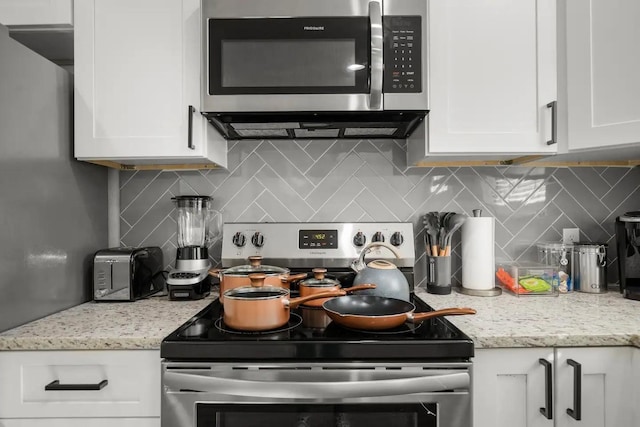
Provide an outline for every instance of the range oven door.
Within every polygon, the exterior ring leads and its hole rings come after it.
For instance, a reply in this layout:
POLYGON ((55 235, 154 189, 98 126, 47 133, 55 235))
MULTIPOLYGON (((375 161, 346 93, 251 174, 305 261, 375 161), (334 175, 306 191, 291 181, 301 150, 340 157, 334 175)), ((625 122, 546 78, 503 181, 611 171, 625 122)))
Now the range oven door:
POLYGON ((394 364, 332 364, 240 365, 164 362, 163 366, 162 427, 176 426, 217 427, 247 427, 271 425, 299 427, 389 427, 471 427, 471 404, 470 363, 440 365, 394 364))

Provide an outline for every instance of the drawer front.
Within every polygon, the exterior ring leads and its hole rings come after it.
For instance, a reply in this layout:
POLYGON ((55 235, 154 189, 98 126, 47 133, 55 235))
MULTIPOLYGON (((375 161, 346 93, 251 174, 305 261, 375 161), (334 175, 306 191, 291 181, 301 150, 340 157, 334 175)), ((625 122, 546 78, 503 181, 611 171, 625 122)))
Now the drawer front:
POLYGON ((38 419, 8 419, 6 420, 0 419, 0 427, 161 427, 160 417, 154 418, 64 418, 46 419, 42 418, 38 419))
POLYGON ((160 357, 158 351, 146 350, 115 351, 52 351, 0 352, 0 418, 97 417, 154 417, 160 415, 160 357))

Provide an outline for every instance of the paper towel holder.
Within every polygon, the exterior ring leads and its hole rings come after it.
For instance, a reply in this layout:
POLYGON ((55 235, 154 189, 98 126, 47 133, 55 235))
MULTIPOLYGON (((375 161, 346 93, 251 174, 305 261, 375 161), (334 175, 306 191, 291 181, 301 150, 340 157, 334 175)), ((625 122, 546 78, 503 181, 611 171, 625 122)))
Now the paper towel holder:
MULTIPOLYGON (((486 297, 497 296, 502 294, 502 288, 496 286, 492 289, 475 289, 465 288, 463 284, 455 288, 457 292, 463 294, 471 296, 477 296, 486 297)), ((472 212, 473 217, 477 218, 482 217, 482 209, 473 209, 472 212)))

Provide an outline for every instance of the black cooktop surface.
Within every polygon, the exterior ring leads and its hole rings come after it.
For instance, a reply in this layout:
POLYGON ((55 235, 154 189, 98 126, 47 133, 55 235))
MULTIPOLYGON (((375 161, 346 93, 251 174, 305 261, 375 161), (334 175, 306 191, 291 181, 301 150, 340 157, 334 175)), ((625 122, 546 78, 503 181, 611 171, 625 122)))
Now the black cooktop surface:
MULTIPOLYGON (((291 311, 289 323, 272 331, 262 332, 237 331, 224 324, 223 307, 217 299, 162 341, 161 348, 161 357, 169 360, 202 361, 236 361, 241 360, 264 361, 276 360, 297 361, 318 359, 323 361, 400 360, 448 361, 469 359, 474 353, 473 341, 444 317, 431 319, 416 325, 406 323, 395 329, 375 332, 348 329, 333 322, 327 317, 322 308, 300 307, 291 311)), ((423 301, 412 293, 411 298, 417 313, 433 310, 423 301)))

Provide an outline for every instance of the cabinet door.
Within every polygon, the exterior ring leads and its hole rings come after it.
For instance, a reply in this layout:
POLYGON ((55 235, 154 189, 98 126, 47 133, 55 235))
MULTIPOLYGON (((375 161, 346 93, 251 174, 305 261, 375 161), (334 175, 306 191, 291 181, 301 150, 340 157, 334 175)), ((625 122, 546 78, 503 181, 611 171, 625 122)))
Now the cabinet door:
POLYGON ((200 114, 201 13, 199 0, 89 0, 76 3, 74 48, 75 60, 75 156, 82 160, 110 159, 114 160, 131 159, 185 163, 207 160, 218 162, 226 156, 226 142, 216 145, 211 141, 206 121, 200 114))
POLYGON ((638 402, 631 403, 632 391, 631 377, 632 369, 632 349, 628 347, 592 347, 588 348, 556 348, 556 427, 574 426, 589 427, 617 427, 637 425, 631 422, 633 411, 638 402), (577 420, 567 413, 567 409, 572 411, 577 420))
POLYGON ((566 0, 567 65, 568 127, 568 148, 574 150, 640 143, 640 57, 637 53, 640 42, 640 2, 621 0, 566 0))
POLYGON ((553 407, 546 405, 546 397, 551 398, 552 384, 547 382, 546 374, 552 375, 553 357, 553 349, 539 348, 527 348, 525 349, 478 349, 474 358, 473 373, 473 402, 474 425, 480 427, 488 426, 497 427, 524 427, 553 426, 553 419, 549 419, 541 413, 540 408, 553 412, 553 407), (543 359, 549 363, 548 368, 538 360, 543 359))
POLYGON ((557 145, 548 145, 552 129, 552 111, 546 105, 557 99, 556 56, 556 0, 479 0, 470 2, 462 0, 429 0, 429 52, 430 106, 427 154, 501 154, 506 153, 517 154, 554 153, 557 145))
MULTIPOLYGON (((633 365, 633 373, 631 381, 633 388, 632 402, 640 402, 640 348, 634 348, 633 351, 632 363, 633 365)), ((633 405, 633 421, 631 425, 637 426, 640 425, 640 405, 633 405)))
POLYGON ((0 24, 7 26, 39 26, 68 28, 72 27, 73 21, 73 5, 72 0, 0 0, 0 24))

